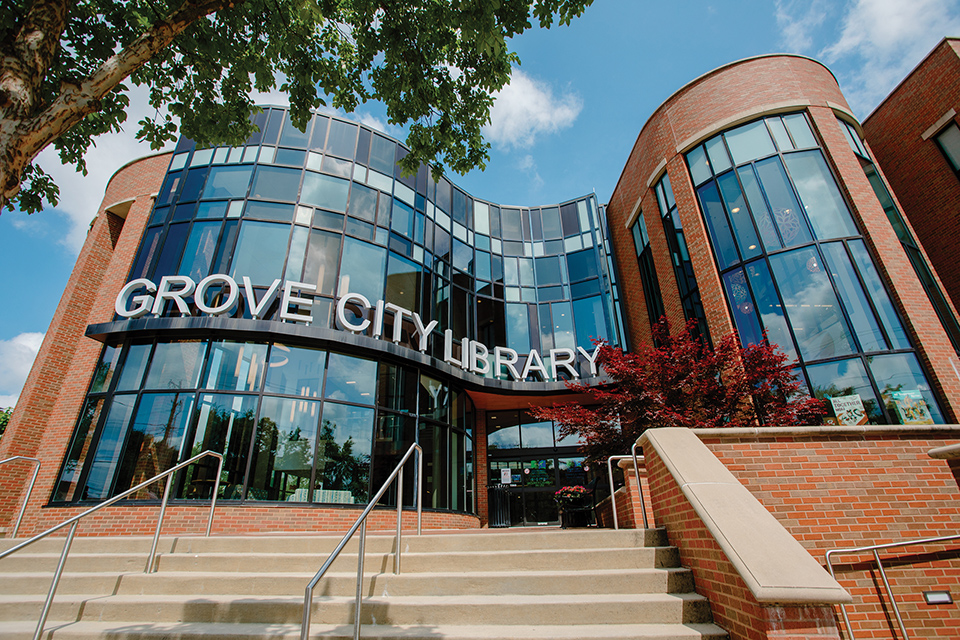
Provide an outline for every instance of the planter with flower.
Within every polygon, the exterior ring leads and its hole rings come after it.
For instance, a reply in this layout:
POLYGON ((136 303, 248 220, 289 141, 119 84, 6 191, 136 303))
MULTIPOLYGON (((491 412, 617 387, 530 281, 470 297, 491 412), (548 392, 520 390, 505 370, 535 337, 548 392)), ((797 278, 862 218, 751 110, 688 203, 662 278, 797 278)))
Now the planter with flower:
POLYGON ((591 502, 591 491, 580 485, 563 487, 554 493, 554 498, 559 507, 562 528, 579 527, 589 526, 593 509, 591 502))

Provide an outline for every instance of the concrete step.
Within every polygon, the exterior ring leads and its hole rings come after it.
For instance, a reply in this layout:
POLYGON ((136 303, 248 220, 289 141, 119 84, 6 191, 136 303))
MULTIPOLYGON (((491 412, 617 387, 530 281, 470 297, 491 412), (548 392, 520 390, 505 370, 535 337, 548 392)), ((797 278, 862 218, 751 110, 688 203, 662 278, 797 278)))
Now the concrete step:
MULTIPOLYGON (((664 546, 668 544, 664 531, 655 529, 645 530, 576 529, 564 530, 550 528, 522 532, 487 530, 483 533, 466 533, 455 531, 440 534, 428 533, 418 536, 411 530, 403 530, 404 550, 419 551, 520 550, 532 547, 542 549, 572 549, 645 546, 664 546)), ((218 553, 329 554, 341 539, 340 535, 303 533, 286 535, 228 536, 160 536, 158 543, 158 553, 218 553)), ((71 555, 114 553, 148 554, 153 539, 148 536, 98 537, 77 536, 72 543, 71 555)), ((366 544, 367 552, 382 553, 392 552, 395 547, 395 534, 391 532, 368 533, 366 544)), ((64 536, 54 535, 36 542, 19 553, 59 554, 63 548, 64 536)), ((0 539, 0 553, 27 539, 0 539)), ((358 544, 356 537, 345 546, 345 551, 357 552, 358 544)))
MULTIPOLYGON (((482 625, 494 620, 503 625, 624 624, 681 624, 709 622, 709 605, 700 595, 689 594, 592 594, 556 595, 396 596, 363 598, 360 621, 365 624, 404 625, 482 625)), ((303 596, 232 596, 207 594, 203 596, 152 595, 148 598, 122 595, 91 598, 69 595, 58 597, 52 605, 50 615, 52 619, 86 621, 126 621, 296 624, 301 620, 303 596)), ((354 597, 316 596, 312 610, 312 620, 320 624, 351 624, 354 618, 354 597)), ((0 595, 0 620, 33 619, 39 616, 44 595, 15 597, 0 595)))
MULTIPOLYGON (((391 573, 365 576, 363 593, 367 595, 443 595, 451 593, 477 594, 492 593, 509 594, 638 593, 693 591, 692 573, 682 568, 645 568, 585 571, 474 572, 467 575, 461 572, 407 573, 398 576, 391 573)), ((301 592, 312 576, 306 573, 237 572, 224 579, 223 573, 192 571, 191 572, 129 573, 117 575, 113 573, 66 573, 61 577, 58 594, 146 595, 159 594, 207 594, 238 595, 256 593, 262 595, 287 595, 301 592)), ((52 578, 51 572, 0 574, 0 595, 47 594, 52 578)), ((356 593, 356 572, 346 573, 328 573, 317 586, 317 593, 348 596, 356 593)))
MULTIPOLYGON (((363 638, 450 638, 454 640, 614 638, 656 639, 727 638, 711 621, 708 601, 693 592, 692 574, 679 566, 678 550, 667 545, 664 531, 549 530, 411 534, 403 535, 403 575, 393 575, 395 538, 391 535, 368 535, 362 608, 363 638)), ((143 574, 151 538, 77 538, 51 610, 46 637, 61 640, 217 640, 221 638, 298 638, 304 587, 341 538, 337 536, 272 535, 268 536, 184 536, 160 538, 157 573, 143 574)), ((0 640, 30 638, 61 552, 62 538, 45 540, 0 562, 0 640)), ((350 543, 315 590, 312 637, 352 637, 357 556, 356 541, 350 543)), ((0 549, 14 543, 0 540, 0 549)))
MULTIPOLYGON (((563 549, 460 552, 402 553, 402 568, 404 573, 427 572, 441 572, 454 569, 461 571, 578 570, 630 568, 651 568, 675 566, 679 560, 677 552, 673 547, 638 548, 578 549, 568 550, 563 549)), ((229 572, 249 571, 252 566, 267 567, 276 572, 317 572, 327 556, 294 554, 275 555, 259 553, 238 554, 224 553, 187 554, 174 553, 162 555, 158 558, 158 571, 184 571, 199 570, 229 572)), ((394 571, 394 555, 390 553, 368 553, 365 557, 365 572, 386 573, 394 571)), ((343 552, 332 565, 332 569, 345 572, 356 569, 358 558, 356 554, 343 552)))
MULTIPOLYGON (((700 624, 550 625, 395 625, 362 625, 360 637, 366 640, 515 640, 522 638, 529 640, 687 640, 725 640, 729 637, 722 629, 711 623, 700 624)), ((44 638, 57 640, 299 640, 300 624, 173 623, 95 622, 49 622, 44 638)), ((353 626, 312 624, 310 638, 329 640, 349 640, 353 638, 353 626)), ((0 625, 0 640, 31 640, 35 624, 22 622, 0 625)))

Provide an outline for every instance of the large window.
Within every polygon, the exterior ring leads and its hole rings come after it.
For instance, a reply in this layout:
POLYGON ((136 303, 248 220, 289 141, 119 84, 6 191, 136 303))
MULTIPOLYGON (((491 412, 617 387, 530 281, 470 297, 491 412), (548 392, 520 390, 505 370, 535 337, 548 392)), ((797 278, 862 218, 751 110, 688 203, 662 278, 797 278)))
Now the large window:
MULTIPOLYGON (((107 499, 207 449, 225 455, 219 497, 229 500, 340 504, 365 504, 413 441, 424 447, 430 508, 473 511, 473 404, 462 391, 413 369, 344 354, 280 343, 237 342, 163 341, 105 347, 51 499, 58 502, 107 499)), ((218 463, 207 458, 174 476, 173 495, 180 499, 210 498, 218 463)), ((165 486, 161 483, 138 492, 134 499, 159 499, 165 486)), ((408 489, 404 502, 413 505, 413 491, 408 489)), ((392 493, 386 503, 397 500, 392 493)))
POLYGON ((952 123, 936 136, 937 143, 953 170, 960 175, 960 128, 956 123, 952 123))
MULTIPOLYGON (((804 114, 766 117, 719 134, 687 153, 688 164, 737 331, 743 344, 773 343, 798 362, 815 395, 827 401, 830 420, 841 423, 926 423, 943 421, 937 401, 923 373, 903 325, 804 114)), ((859 155, 866 151, 851 142, 859 155)))

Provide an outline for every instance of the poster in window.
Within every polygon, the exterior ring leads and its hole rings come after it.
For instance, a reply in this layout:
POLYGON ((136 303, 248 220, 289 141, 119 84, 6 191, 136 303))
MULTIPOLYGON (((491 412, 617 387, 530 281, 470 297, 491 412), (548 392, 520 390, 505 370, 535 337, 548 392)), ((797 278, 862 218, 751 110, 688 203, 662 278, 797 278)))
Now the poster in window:
POLYGON ((500 474, 501 478, 500 479, 501 484, 511 484, 512 479, 511 478, 511 469, 507 468, 508 469, 501 469, 500 474))
POLYGON ((847 396, 831 397, 830 400, 838 424, 843 425, 858 425, 867 423, 867 417, 861 397, 857 394, 847 396))
POLYGON ((906 391, 897 391, 891 393, 893 404, 903 425, 935 424, 920 391, 918 390, 908 390, 906 391))

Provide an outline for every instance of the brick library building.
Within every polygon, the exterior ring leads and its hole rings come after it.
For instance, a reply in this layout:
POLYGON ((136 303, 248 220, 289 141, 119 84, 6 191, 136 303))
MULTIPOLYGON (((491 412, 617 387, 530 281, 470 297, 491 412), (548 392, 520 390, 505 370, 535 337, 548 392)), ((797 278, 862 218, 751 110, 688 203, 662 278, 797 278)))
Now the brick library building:
MULTIPOLYGON (((955 533, 960 517, 957 483, 960 395, 957 252, 960 161, 958 40, 946 39, 866 121, 856 120, 829 69, 805 56, 767 55, 731 63, 692 80, 657 108, 642 127, 608 203, 591 194, 566 202, 513 207, 469 194, 423 167, 413 177, 400 174, 404 145, 357 123, 317 113, 301 133, 283 108, 268 107, 254 117, 259 129, 242 147, 199 148, 182 138, 173 152, 130 161, 113 176, 0 447, 0 458, 23 456, 41 460, 37 484, 27 503, 18 535, 32 535, 208 449, 223 454, 216 534, 345 531, 413 442, 423 447, 423 523, 428 530, 558 524, 555 490, 594 478, 574 440, 531 414, 530 407, 574 400, 566 382, 603 383, 594 338, 628 349, 651 341, 651 326, 664 315, 676 329, 692 319, 707 342, 734 333, 744 345, 770 340, 787 354, 808 393, 825 401, 828 412, 823 426, 704 430, 695 435, 819 563, 829 548, 955 533)), ((173 478, 167 534, 202 530, 218 465, 205 458, 173 478)), ((163 485, 155 485, 80 525, 79 535, 151 534, 163 485)), ((26 490, 29 472, 0 468, 0 525, 11 531, 26 490)), ((673 538, 671 513, 652 496, 651 518, 673 538)), ((937 548, 930 563, 953 557, 941 574, 957 585, 957 553, 937 548)), ((635 491, 621 510, 621 526, 640 526, 635 491)), ((843 585, 852 592, 872 583, 872 573, 853 571, 843 585)), ((905 572, 931 589, 944 580, 922 567, 905 572)), ((382 505, 415 505, 410 486, 400 495, 388 492, 382 505)), ((385 509, 372 517, 386 529, 392 515, 385 509)))

